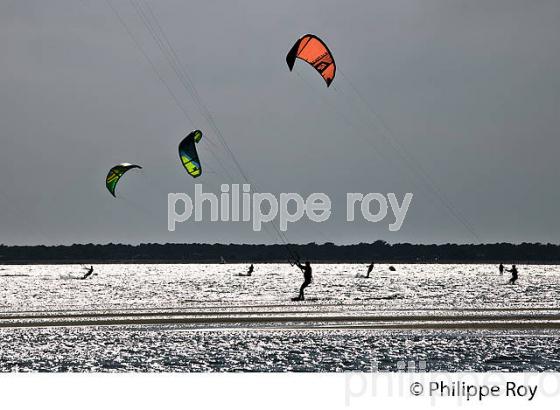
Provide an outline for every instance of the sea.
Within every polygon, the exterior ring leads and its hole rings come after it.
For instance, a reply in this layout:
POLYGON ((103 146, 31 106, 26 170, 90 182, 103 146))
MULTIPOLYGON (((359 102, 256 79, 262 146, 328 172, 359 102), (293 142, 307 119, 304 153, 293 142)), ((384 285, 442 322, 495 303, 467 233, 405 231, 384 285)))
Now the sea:
POLYGON ((496 265, 471 264, 394 264, 395 272, 385 264, 376 265, 369 278, 364 278, 367 264, 313 264, 313 283, 307 288, 305 301, 294 301, 304 277, 298 268, 287 264, 257 264, 251 277, 244 277, 248 264, 95 264, 94 276, 81 280, 87 267, 83 265, 0 265, 0 371, 85 372, 344 372, 409 371, 413 368, 425 371, 492 371, 509 372, 532 371, 560 371, 560 265, 520 265, 518 283, 509 286, 509 274, 500 275, 496 265))

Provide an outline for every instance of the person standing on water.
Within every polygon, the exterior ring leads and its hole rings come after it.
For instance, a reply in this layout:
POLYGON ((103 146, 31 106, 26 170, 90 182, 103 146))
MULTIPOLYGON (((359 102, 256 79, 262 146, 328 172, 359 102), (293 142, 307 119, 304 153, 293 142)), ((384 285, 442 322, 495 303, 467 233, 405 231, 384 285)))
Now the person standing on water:
POLYGON ((374 264, 372 261, 368 267, 367 272, 367 273, 365 277, 365 278, 369 278, 374 266, 374 264))
POLYGON ((516 267, 516 265, 512 265, 512 267, 508 272, 512 273, 512 276, 510 280, 509 279, 509 284, 510 284, 514 285, 515 283, 518 279, 518 271, 516 267))
POLYGON ((299 297, 295 300, 304 300, 304 289, 309 286, 312 282, 312 269, 309 261, 306 261, 304 266, 300 262, 296 262, 296 266, 302 270, 304 277, 304 281, 300 288, 299 297))
POLYGON ((504 266, 501 262, 499 266, 499 271, 500 275, 503 275, 504 270, 504 266))
POLYGON ((86 279, 93 274, 94 269, 92 265, 81 279, 83 280, 86 279))
POLYGON ((247 273, 244 274, 240 273, 239 276, 251 276, 254 271, 254 266, 255 265, 251 264, 248 269, 247 273))

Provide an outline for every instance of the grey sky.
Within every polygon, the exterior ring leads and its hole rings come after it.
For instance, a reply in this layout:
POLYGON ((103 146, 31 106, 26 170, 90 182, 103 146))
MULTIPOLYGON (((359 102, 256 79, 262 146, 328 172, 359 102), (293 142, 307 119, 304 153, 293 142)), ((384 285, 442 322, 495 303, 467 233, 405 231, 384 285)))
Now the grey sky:
MULTIPOLYGON (((473 238, 384 140, 378 128, 384 125, 424 169, 438 189, 471 224, 482 241, 536 241, 557 243, 560 230, 558 180, 560 112, 560 3, 556 0, 511 0, 233 1, 165 1, 149 2, 239 162, 259 189, 271 192, 326 192, 333 200, 333 215, 328 223, 290 226, 287 237, 293 242, 324 241, 347 243, 377 240, 420 242, 473 242, 473 238), (400 232, 389 233, 386 223, 345 223, 345 192, 415 193, 409 213, 400 232), (319 76, 299 60, 291 73, 283 60, 295 40, 304 33, 316 33, 330 45, 340 71, 328 90, 319 76), (352 90, 353 83, 369 103, 363 103, 352 90)), ((127 0, 112 2, 196 123, 189 123, 104 0, 2 1, 0 8, 0 244, 119 242, 272 242, 274 237, 252 233, 248 224, 182 224, 174 234, 166 230, 166 192, 193 192, 193 180, 180 169, 176 144, 191 128, 202 128, 214 142, 216 138, 127 0), (122 198, 114 200, 103 187, 106 170, 120 161, 143 164, 144 174, 130 175, 119 188, 122 198)), ((211 153, 223 154, 203 139, 199 152, 208 171, 200 182, 216 184, 221 181, 220 167, 211 153)), ((237 175, 230 160, 224 165, 237 175)))

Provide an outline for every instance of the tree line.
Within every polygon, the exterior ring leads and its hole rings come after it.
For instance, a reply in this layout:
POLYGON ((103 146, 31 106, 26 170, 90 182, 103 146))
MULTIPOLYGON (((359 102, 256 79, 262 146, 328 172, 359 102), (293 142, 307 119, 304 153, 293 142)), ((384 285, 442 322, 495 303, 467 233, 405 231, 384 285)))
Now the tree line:
POLYGON ((82 244, 51 246, 12 246, 0 245, 0 264, 17 263, 98 263, 102 262, 143 263, 177 263, 216 262, 225 261, 229 263, 246 262, 285 262, 296 259, 309 260, 316 262, 351 262, 434 263, 524 263, 560 263, 560 245, 535 243, 453 244, 419 244, 401 243, 391 244, 384 241, 347 245, 337 245, 333 243, 318 244, 314 243, 288 245, 240 244, 178 244, 174 243, 160 244, 153 243, 136 245, 116 244, 82 244))

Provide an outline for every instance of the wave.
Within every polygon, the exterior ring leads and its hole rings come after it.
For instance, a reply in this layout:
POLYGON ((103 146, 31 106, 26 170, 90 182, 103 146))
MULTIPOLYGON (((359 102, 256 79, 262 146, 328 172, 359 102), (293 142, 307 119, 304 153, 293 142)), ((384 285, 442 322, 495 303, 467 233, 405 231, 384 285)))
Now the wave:
POLYGON ((0 277, 28 277, 32 275, 26 274, 0 274, 0 277))

